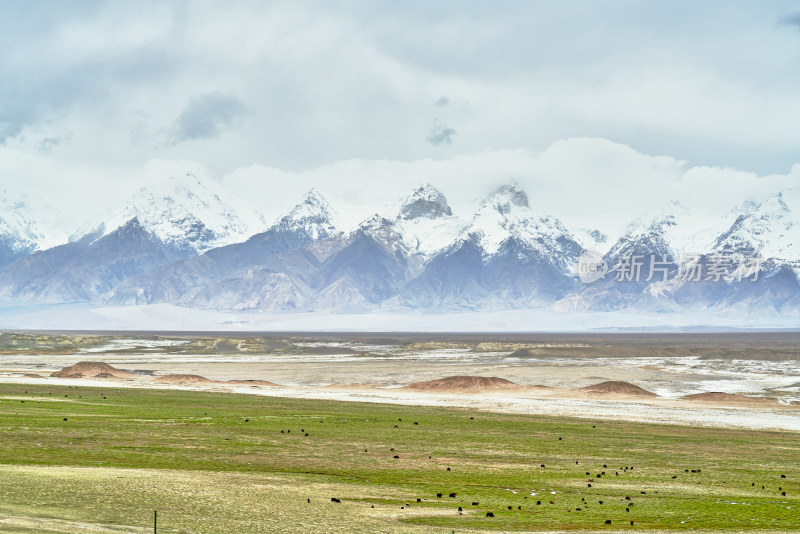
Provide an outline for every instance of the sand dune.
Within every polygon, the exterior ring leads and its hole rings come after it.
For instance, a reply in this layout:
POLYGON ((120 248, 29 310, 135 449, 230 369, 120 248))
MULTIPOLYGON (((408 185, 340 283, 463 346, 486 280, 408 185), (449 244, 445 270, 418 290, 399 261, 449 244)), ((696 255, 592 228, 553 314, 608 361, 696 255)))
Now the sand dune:
POLYGON ((632 396, 657 397, 658 395, 628 382, 620 381, 608 381, 584 387, 578 390, 584 391, 594 395, 623 395, 632 396))
POLYGON ((84 361, 64 368, 57 372, 50 374, 54 377, 65 378, 129 378, 134 377, 137 375, 113 367, 105 362, 100 362, 84 361))
POLYGON ((496 377, 470 376, 453 376, 445 378, 408 384, 404 389, 428 392, 467 393, 475 393, 487 391, 493 391, 520 388, 525 387, 505 379, 496 377))

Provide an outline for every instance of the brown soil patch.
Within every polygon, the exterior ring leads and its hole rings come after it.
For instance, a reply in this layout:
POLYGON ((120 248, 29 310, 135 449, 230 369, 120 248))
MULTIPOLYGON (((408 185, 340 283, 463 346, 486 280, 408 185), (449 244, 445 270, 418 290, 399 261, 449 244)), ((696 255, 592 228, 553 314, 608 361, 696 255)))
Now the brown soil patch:
POLYGON ((168 374, 154 379, 154 382, 161 383, 178 384, 214 383, 214 381, 199 375, 189 374, 168 374))
POLYGON ((52 374, 53 377, 68 378, 130 378, 137 375, 113 367, 105 362, 99 362, 85 361, 66 367, 59 371, 52 374))
POLYGON ((594 395, 621 395, 634 396, 657 397, 657 395, 640 387, 630 383, 622 381, 607 381, 597 384, 588 386, 580 389, 594 395))
POLYGON ((473 393, 521 388, 524 387, 505 379, 496 377, 470 376, 453 376, 445 378, 409 384, 402 389, 409 389, 419 391, 434 392, 473 393))
POLYGON ((777 399, 771 398, 747 396, 720 392, 709 392, 689 395, 682 397, 684 400, 708 402, 732 404, 751 404, 755 403, 762 404, 774 404, 778 402, 777 399))
POLYGON ((229 380, 225 382, 229 384, 241 385, 264 386, 278 386, 280 385, 268 381, 260 380, 229 380))

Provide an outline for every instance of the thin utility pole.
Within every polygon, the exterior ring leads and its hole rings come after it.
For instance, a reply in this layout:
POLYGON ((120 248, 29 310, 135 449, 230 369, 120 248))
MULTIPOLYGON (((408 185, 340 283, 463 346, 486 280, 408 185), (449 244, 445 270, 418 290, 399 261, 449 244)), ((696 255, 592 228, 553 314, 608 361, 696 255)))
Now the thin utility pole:
POLYGON ((157 511, 154 511, 154 534, 157 534, 157 511))

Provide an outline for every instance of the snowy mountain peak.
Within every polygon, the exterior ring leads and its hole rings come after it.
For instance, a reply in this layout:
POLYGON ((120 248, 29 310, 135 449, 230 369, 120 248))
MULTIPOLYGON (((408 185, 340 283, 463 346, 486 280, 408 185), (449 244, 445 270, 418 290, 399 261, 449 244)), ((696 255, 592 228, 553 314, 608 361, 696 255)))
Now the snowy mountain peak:
POLYGON ((557 218, 537 214, 529 207, 527 195, 519 184, 513 181, 502 186, 485 199, 481 207, 475 215, 470 226, 463 231, 462 239, 477 240, 486 255, 490 256, 496 253, 507 240, 511 239, 525 243, 533 249, 541 250, 543 254, 549 254, 559 258, 564 256, 562 249, 568 248, 570 257, 579 248, 572 235, 557 218))
MULTIPOLYGON (((161 190, 164 191, 170 191, 175 194, 180 194, 185 191, 192 191, 208 187, 195 173, 188 172, 183 175, 176 175, 168 177, 163 183, 162 181, 161 190)), ((160 186, 150 187, 157 190, 160 186)))
POLYGON ((393 227, 394 223, 391 220, 376 213, 371 216, 363 221, 358 225, 358 230, 368 231, 378 230, 393 227))
POLYGON ((108 235, 134 218, 138 220, 142 227, 166 244, 186 255, 200 254, 211 248, 243 240, 263 227, 263 219, 252 211, 242 208, 237 201, 214 182, 202 179, 190 172, 182 176, 173 176, 161 182, 143 187, 120 207, 112 211, 100 224, 82 232, 77 237, 88 234, 108 235))
POLYGON ((440 191, 430 184, 426 183, 416 187, 403 203, 397 219, 411 220, 423 217, 431 219, 452 215, 452 211, 445 197, 440 191))
POLYGON ((363 221, 358 226, 355 231, 351 234, 351 238, 357 238, 361 236, 367 236, 380 245, 388 252, 392 254, 407 255, 410 251, 406 243, 402 225, 403 222, 412 222, 414 221, 393 220, 380 215, 376 213, 363 221))
POLYGON ((800 260, 800 241, 797 237, 800 232, 800 187, 792 187, 783 190, 760 204, 750 206, 741 213, 726 232, 719 236, 714 245, 714 251, 728 254, 732 253, 749 254, 759 253, 766 258, 774 258, 796 262, 800 260))
POLYGON ((623 236, 618 239, 608 255, 628 254, 634 249, 640 252, 644 250, 657 255, 669 255, 675 258, 706 252, 715 238, 731 223, 727 217, 710 216, 704 213, 695 213, 677 201, 672 201, 653 213, 649 213, 636 219, 628 225, 623 236))
POLYGON ((332 221, 332 214, 330 206, 322 194, 314 189, 310 189, 301 201, 275 223, 274 227, 283 231, 298 232, 313 241, 326 238, 339 233, 332 221))
POLYGON ((12 201, 5 198, 0 198, 0 240, 6 243, 10 251, 19 252, 33 250, 42 237, 36 223, 35 216, 27 205, 21 201, 12 201))
POLYGON ((330 210, 330 206, 325 198, 319 191, 314 188, 312 188, 307 191, 302 203, 318 207, 325 210, 330 210))
POLYGON ((786 214, 800 207, 800 187, 791 187, 781 191, 771 199, 766 200, 763 205, 765 209, 770 209, 777 213, 786 214))
POLYGON ((510 212, 513 206, 529 208, 529 200, 527 194, 519 183, 512 180, 494 191, 483 201, 482 206, 491 206, 501 213, 505 214, 510 212))
POLYGON ((40 201, 26 197, 16 197, 4 190, 0 194, 0 247, 6 251, 0 255, 14 256, 31 252, 35 250, 43 250, 66 242, 67 234, 60 228, 58 211, 54 206, 42 206, 40 201))
POLYGON ((676 219, 690 215, 689 211, 677 201, 673 201, 668 203, 665 207, 655 212, 640 217, 631 222, 626 229, 626 234, 633 235, 651 232, 659 232, 664 233, 668 228, 676 225, 676 219))
POLYGON ((39 248, 46 239, 37 222, 37 218, 26 202, 19 200, 10 200, 4 191, 0 199, 0 268, 19 258, 26 256, 39 248))

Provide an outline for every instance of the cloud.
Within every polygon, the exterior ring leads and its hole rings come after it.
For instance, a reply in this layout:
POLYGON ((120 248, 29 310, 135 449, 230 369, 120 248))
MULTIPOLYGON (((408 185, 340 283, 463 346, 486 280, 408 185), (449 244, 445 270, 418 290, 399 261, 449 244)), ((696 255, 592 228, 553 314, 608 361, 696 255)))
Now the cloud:
MULTIPOLYGON (((652 17, 652 4, 601 0, 576 11, 568 2, 463 3, 457 13, 438 2, 387 3, 251 1, 181 3, 142 0, 138 2, 48 2, 0 2, 0 176, 30 190, 42 190, 80 217, 141 184, 143 164, 150 158, 197 161, 221 178, 240 169, 281 169, 267 176, 270 187, 258 201, 289 205, 313 182, 314 169, 329 169, 360 203, 384 198, 396 174, 379 172, 383 163, 405 176, 444 185, 448 198, 514 177, 528 184, 533 204, 538 193, 560 213, 588 214, 615 205, 620 219, 650 208, 651 198, 675 196, 657 187, 678 183, 691 190, 711 180, 709 171, 682 174, 673 166, 746 169, 762 175, 784 172, 798 162, 799 128, 796 10, 789 2, 734 2, 724 11, 702 2, 683 2, 680 8, 652 17), (659 162, 629 154, 622 145, 640 153, 672 156, 660 172, 659 162), (604 195, 604 188, 624 192, 625 206, 604 195), (69 139, 45 154, 42 139, 69 139), (620 146, 606 146, 577 138, 608 139, 620 146), (275 189, 283 171, 296 181, 275 189), (639 174, 664 178, 642 183, 639 174), (775 31, 776 21, 786 21, 783 31, 775 31)), ((687 196, 700 202, 702 193, 710 192, 709 203, 747 196, 752 179, 741 179, 687 196)))
POLYGON ((239 126, 250 113, 243 101, 234 95, 217 92, 210 92, 190 102, 167 130, 168 144, 175 145, 189 140, 212 139, 219 137, 224 131, 239 126))
POLYGON ((43 138, 39 141, 38 146, 39 151, 46 154, 49 153, 58 146, 65 142, 69 142, 69 136, 51 136, 43 138))
POLYGON ((787 25, 795 26, 800 31, 800 12, 798 12, 793 14, 784 16, 780 20, 780 24, 787 25))
MULTIPOLYGON (((35 114, 32 110, 19 107, 17 109, 0 109, 0 146, 8 140, 17 136, 22 132, 23 128, 35 119, 35 114)), ((10 108, 17 103, 11 101, 10 108)), ((9 102, 9 98, 5 98, 5 102, 9 102)))
POLYGON ((390 217, 398 211, 393 201, 403 199, 417 183, 430 182, 445 194, 456 216, 469 219, 482 198, 504 182, 514 178, 527 190, 533 210, 543 215, 556 215, 571 229, 586 228, 598 229, 615 239, 631 221, 642 216, 646 217, 676 200, 694 212, 710 219, 723 217, 746 200, 761 202, 786 187, 800 184, 800 164, 788 174, 762 176, 725 167, 694 166, 670 156, 643 154, 626 145, 599 138, 571 138, 557 141, 543 151, 496 149, 438 159, 427 158, 409 161, 352 159, 297 172, 265 166, 254 166, 237 169, 221 179, 232 192, 249 201, 270 220, 274 220, 300 199, 310 186, 320 190, 351 226, 377 211, 390 217))
POLYGON ((452 128, 447 127, 442 122, 436 119, 426 138, 428 142, 434 145, 448 144, 452 144, 452 138, 457 132, 452 128))

